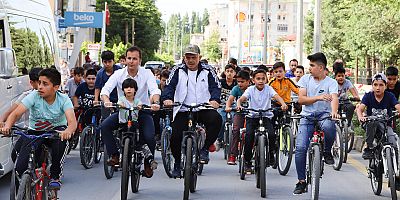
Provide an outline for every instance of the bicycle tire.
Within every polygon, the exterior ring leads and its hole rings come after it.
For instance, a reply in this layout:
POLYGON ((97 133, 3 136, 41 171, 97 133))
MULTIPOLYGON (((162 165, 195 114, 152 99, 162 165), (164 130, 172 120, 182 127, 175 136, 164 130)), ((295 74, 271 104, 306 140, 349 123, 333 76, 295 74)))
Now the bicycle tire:
POLYGON ((369 160, 369 169, 368 169, 371 186, 372 189, 375 195, 380 195, 382 190, 383 174, 383 169, 382 171, 383 166, 374 158, 369 160))
POLYGON ((169 136, 169 130, 165 129, 162 131, 161 138, 161 155, 163 163, 163 166, 168 177, 171 178, 173 177, 172 174, 174 159, 171 153, 170 147, 169 136))
POLYGON ((343 162, 343 150, 344 152, 342 136, 340 127, 336 124, 335 123, 336 129, 336 134, 334 142, 332 148, 331 147, 331 152, 333 156, 334 160, 333 168, 338 171, 341 169, 343 162))
POLYGON ((240 178, 241 180, 245 180, 245 172, 244 167, 245 169, 244 165, 245 167, 244 158, 244 153, 243 155, 244 149, 244 139, 242 139, 239 144, 240 144, 239 155, 239 170, 240 178))
POLYGON ((343 150, 344 148, 343 153, 343 163, 347 163, 347 159, 349 151, 348 142, 349 144, 349 134, 350 134, 348 130, 347 120, 346 119, 343 123, 342 121, 343 125, 342 134, 343 138, 342 136, 343 150))
POLYGON ((20 183, 20 187, 18 188, 17 197, 16 199, 19 200, 26 200, 35 199, 35 185, 32 185, 32 178, 30 174, 25 173, 24 175, 23 173, 20 183))
POLYGON ((104 149, 103 164, 104 172, 107 179, 111 179, 112 178, 114 174, 115 168, 114 166, 109 166, 107 163, 107 161, 109 157, 108 153, 105 146, 104 145, 104 149))
POLYGON ((89 169, 93 167, 94 162, 96 154, 96 140, 95 136, 93 132, 93 128, 92 126, 88 126, 83 129, 82 134, 80 141, 80 155, 81 163, 84 167, 85 169, 89 169))
POLYGON ((130 170, 129 169, 130 166, 129 165, 131 161, 130 143, 130 139, 128 136, 126 139, 125 137, 124 143, 122 155, 122 165, 121 184, 121 198, 122 200, 126 200, 127 198, 128 189, 129 175, 130 170))
POLYGON ((16 176, 16 173, 15 168, 13 168, 11 177, 10 190, 10 200, 15 200, 17 196, 18 186, 18 180, 16 176))
POLYGON ((268 147, 267 147, 265 142, 266 138, 264 135, 260 135, 262 136, 259 136, 258 144, 259 160, 259 176, 261 193, 261 197, 264 198, 266 197, 267 189, 266 190, 267 184, 266 174, 267 168, 267 158, 266 160, 268 153, 268 147))
MULTIPOLYGON (((352 129, 353 131, 351 132, 347 131, 349 135, 348 136, 348 148, 347 152, 350 153, 353 148, 354 142, 354 136, 355 138, 354 133, 354 128, 352 129)), ((346 129, 349 130, 349 129, 350 128, 346 129)))
MULTIPOLYGON (((95 159, 94 161, 96 164, 100 162, 103 154, 103 151, 100 149, 103 147, 102 142, 101 136, 101 132, 99 130, 99 134, 95 133, 96 149, 95 159)), ((96 127, 94 127, 95 129, 96 131, 96 127)))
POLYGON ((135 152, 134 157, 134 159, 131 168, 131 188, 133 193, 137 193, 139 189, 140 179, 141 175, 140 166, 141 161, 138 160, 142 157, 138 156, 141 154, 135 152))
POLYGON ((311 198, 312 200, 316 200, 319 199, 319 191, 321 172, 321 157, 320 146, 318 145, 313 145, 311 149, 312 151, 312 158, 311 165, 312 163, 311 182, 311 198))
POLYGON ((204 164, 203 163, 199 163, 198 166, 197 175, 202 175, 203 170, 204 168, 204 164))
POLYGON ((293 155, 294 142, 294 138, 290 128, 288 126, 284 126, 282 130, 279 139, 280 140, 278 144, 278 155, 277 159, 278 165, 278 170, 279 174, 283 176, 287 174, 290 168, 291 163, 293 155), (282 158, 287 157, 287 159, 282 161, 281 162, 281 158, 284 159, 282 158))
POLYGON ((76 149, 79 143, 80 135, 80 133, 75 133, 73 137, 74 144, 73 142, 72 149, 75 150, 76 149))
POLYGON ((392 149, 390 148, 386 148, 385 151, 386 160, 387 164, 388 174, 388 183, 390 187, 391 195, 392 200, 397 200, 396 188, 395 177, 394 167, 393 162, 392 149))
POLYGON ((190 199, 189 198, 190 186, 191 182, 192 168, 192 147, 193 143, 192 138, 188 137, 186 140, 186 152, 185 156, 184 175, 184 195, 183 199, 186 200, 190 199))

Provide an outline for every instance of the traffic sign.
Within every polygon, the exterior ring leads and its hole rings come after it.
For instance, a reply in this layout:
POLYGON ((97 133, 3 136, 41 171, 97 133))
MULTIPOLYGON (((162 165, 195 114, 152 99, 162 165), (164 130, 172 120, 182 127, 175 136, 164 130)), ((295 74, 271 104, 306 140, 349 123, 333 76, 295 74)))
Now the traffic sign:
POLYGON ((72 27, 77 27, 96 28, 102 28, 103 24, 103 13, 101 12, 65 12, 65 26, 72 27))

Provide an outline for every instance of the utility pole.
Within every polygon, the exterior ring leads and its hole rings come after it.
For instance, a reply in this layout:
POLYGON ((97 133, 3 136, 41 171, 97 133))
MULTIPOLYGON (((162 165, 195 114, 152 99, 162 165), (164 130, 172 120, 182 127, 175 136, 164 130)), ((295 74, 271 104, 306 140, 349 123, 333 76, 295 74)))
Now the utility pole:
POLYGON ((314 53, 322 51, 321 50, 321 0, 315 0, 315 6, 316 10, 315 11, 314 26, 313 47, 313 51, 314 53))
POLYGON ((242 35, 241 18, 241 13, 240 8, 241 8, 240 4, 240 0, 238 0, 238 11, 237 16, 239 31, 238 50, 238 54, 237 61, 238 59, 238 64, 240 64, 242 60, 242 35))
POLYGON ((268 14, 268 0, 265 0, 264 3, 264 32, 263 45, 263 49, 262 53, 263 57, 263 64, 268 64, 267 55, 268 40, 267 36, 268 28, 268 19, 269 21, 268 14))
POLYGON ((136 19, 132 18, 132 46, 134 46, 135 32, 135 20, 136 19))
POLYGON ((180 45, 180 57, 182 60, 183 56, 183 31, 184 25, 182 20, 181 25, 181 27, 180 32, 181 30, 180 45))
POLYGON ((303 13, 303 0, 298 0, 297 3, 297 16, 298 16, 297 20, 297 24, 296 43, 296 47, 297 57, 299 65, 302 65, 303 57, 303 40, 304 42, 303 33, 303 20, 304 22, 303 13))

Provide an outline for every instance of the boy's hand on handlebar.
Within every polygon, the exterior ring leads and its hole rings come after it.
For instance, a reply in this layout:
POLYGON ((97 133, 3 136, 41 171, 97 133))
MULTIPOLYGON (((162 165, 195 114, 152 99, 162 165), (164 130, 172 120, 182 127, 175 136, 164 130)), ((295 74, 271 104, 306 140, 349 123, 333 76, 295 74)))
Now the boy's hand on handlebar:
POLYGON ((231 112, 232 110, 232 108, 230 107, 225 107, 225 111, 227 112, 231 112))
POLYGON ((10 133, 10 127, 3 126, 5 127, 0 128, 0 133, 1 133, 6 136, 8 136, 10 133))
POLYGON ((152 111, 156 111, 160 110, 160 105, 156 104, 151 104, 151 106, 150 106, 152 111))
POLYGON ((284 111, 285 111, 289 108, 288 107, 285 103, 281 105, 281 109, 284 111))
POLYGON ((173 101, 171 100, 164 100, 163 103, 163 105, 169 107, 167 106, 172 106, 173 105, 173 101))
POLYGON ((216 109, 219 108, 220 104, 216 101, 210 101, 209 103, 212 107, 216 109))
POLYGON ((364 122, 368 119, 364 116, 360 117, 359 120, 358 118, 359 122, 364 122))
POLYGON ((333 112, 331 113, 332 119, 340 119, 341 118, 339 114, 335 112, 333 112))
POLYGON ((72 137, 73 133, 74 132, 68 132, 64 130, 65 131, 57 131, 59 134, 61 141, 65 141, 70 139, 72 137))

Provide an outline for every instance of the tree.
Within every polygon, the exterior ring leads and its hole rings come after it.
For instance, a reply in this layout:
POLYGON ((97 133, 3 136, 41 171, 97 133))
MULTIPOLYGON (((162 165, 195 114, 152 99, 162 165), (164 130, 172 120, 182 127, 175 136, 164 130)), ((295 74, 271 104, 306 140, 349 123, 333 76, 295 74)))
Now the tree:
POLYGON ((219 33, 217 30, 213 30, 212 34, 210 36, 203 44, 202 50, 203 48, 204 50, 204 56, 209 59, 210 62, 217 62, 222 56, 222 52, 221 48, 219 44, 219 33))
POLYGON ((207 9, 204 9, 202 21, 202 25, 203 27, 202 29, 204 33, 204 27, 209 25, 209 14, 207 9))

